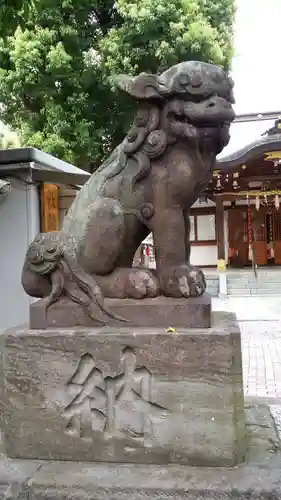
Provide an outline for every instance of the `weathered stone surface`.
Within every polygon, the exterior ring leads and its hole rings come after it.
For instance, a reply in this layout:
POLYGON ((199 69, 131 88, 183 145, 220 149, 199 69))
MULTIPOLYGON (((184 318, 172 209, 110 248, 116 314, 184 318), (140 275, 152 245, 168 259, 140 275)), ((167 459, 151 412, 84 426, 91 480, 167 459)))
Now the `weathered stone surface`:
POLYGON ((281 462, 280 457, 269 464, 242 466, 234 469, 216 468, 203 468, 174 465, 167 466, 147 465, 128 465, 98 464, 100 465, 66 463, 45 465, 29 482, 29 488, 30 500, 67 500, 71 499, 80 500, 172 500, 202 500, 238 500, 277 500, 281 499, 281 462))
POLYGON ((10 457, 144 463, 180 463, 196 465, 225 466, 234 465, 244 460, 245 434, 242 377, 240 333, 234 314, 218 313, 214 315, 212 328, 179 330, 174 333, 166 333, 164 329, 95 329, 27 330, 15 329, 5 333, 4 361, 5 392, 4 396, 3 429, 7 453, 10 457))
POLYGON ((28 481, 35 473, 41 465, 38 461, 27 461, 19 460, 11 461, 4 457, 0 461, 0 500, 24 500, 29 498, 27 495, 27 485, 28 481))
MULTIPOLYGON (((164 297, 163 296, 141 300, 125 299, 106 299, 105 304, 109 310, 115 314, 124 318, 129 321, 124 326, 151 327, 169 327, 169 326, 185 328, 209 328, 211 325, 211 296, 205 292, 204 296, 192 298, 181 298, 177 299, 164 297)), ((47 312, 44 306, 44 300, 40 300, 32 304, 30 308, 30 329, 36 329, 54 327, 58 328, 65 327, 88 326, 97 326, 97 322, 90 317, 87 310, 80 305, 74 303, 69 298, 65 298, 49 306, 47 312)), ((113 318, 107 318, 107 324, 112 326, 117 324, 120 328, 120 322, 117 323, 113 318)))
POLYGON ((266 457, 268 459, 273 456, 276 451, 280 453, 281 449, 280 436, 277 427, 277 422, 273 417, 271 412, 268 406, 260 404, 250 405, 245 404, 247 439, 248 441, 247 446, 248 460, 250 457, 251 463, 260 463, 266 457))
POLYGON ((127 465, 101 464, 97 465, 72 462, 39 462, 24 460, 0 460, 0 499, 23 500, 104 500, 149 499, 181 499, 196 500, 205 498, 222 500, 231 499, 252 500, 279 499, 281 483, 280 439, 276 431, 276 427, 267 405, 246 405, 245 409, 247 428, 247 464, 234 469, 216 468, 204 468, 183 466, 127 465))

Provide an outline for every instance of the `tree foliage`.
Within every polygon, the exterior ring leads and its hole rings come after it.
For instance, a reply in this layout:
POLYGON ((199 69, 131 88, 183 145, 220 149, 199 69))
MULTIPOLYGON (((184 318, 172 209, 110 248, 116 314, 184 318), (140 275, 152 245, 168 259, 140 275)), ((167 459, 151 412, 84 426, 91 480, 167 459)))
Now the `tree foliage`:
MULTIPOLYGON (((234 0, 116 0, 34 0, 9 0, 10 11, 6 4, 5 16, 6 21, 0 45, 0 100, 3 104, 0 110, 0 118, 18 133, 23 145, 32 145, 84 168, 96 168, 105 154, 121 140, 131 118, 133 106, 131 102, 116 92, 111 77, 114 73, 127 72, 135 74, 141 71, 155 72, 165 70, 169 65, 188 59, 203 60, 216 63, 228 69, 232 53, 232 28, 234 13, 234 0)), ((0 26, 4 20, 0 18, 0 26)))

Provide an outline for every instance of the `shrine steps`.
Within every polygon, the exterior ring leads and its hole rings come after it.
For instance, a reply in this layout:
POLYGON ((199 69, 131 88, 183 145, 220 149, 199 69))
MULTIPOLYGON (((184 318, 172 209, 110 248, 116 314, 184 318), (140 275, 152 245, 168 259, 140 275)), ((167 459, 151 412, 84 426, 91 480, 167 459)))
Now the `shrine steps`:
POLYGON ((266 268, 257 270, 257 278, 252 270, 240 270, 236 272, 227 272, 227 294, 230 296, 262 296, 281 295, 281 272, 280 268, 266 268))

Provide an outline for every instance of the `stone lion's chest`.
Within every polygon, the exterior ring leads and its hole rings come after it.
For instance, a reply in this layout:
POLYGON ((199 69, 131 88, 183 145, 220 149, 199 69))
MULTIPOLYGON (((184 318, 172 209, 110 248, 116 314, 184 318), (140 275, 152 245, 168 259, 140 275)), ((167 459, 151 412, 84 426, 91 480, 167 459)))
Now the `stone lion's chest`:
POLYGON ((212 162, 210 161, 203 162, 199 159, 192 158, 182 153, 177 153, 167 166, 168 182, 169 190, 173 197, 178 197, 182 199, 201 192, 208 183, 212 175, 212 162))

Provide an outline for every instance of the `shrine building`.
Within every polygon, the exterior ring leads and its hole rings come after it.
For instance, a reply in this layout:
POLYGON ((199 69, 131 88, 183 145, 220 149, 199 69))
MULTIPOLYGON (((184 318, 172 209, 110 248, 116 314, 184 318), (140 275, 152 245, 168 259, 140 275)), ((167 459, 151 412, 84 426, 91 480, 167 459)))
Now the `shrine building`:
MULTIPOLYGON (((230 268, 243 268, 254 265, 261 266, 281 266, 281 112, 238 116, 231 127, 231 139, 229 144, 218 157, 217 166, 212 179, 206 190, 193 206, 190 213, 191 229, 191 263, 196 266, 214 268, 218 266, 230 268)), ((144 242, 143 252, 154 268, 153 245, 151 234, 144 242)))

